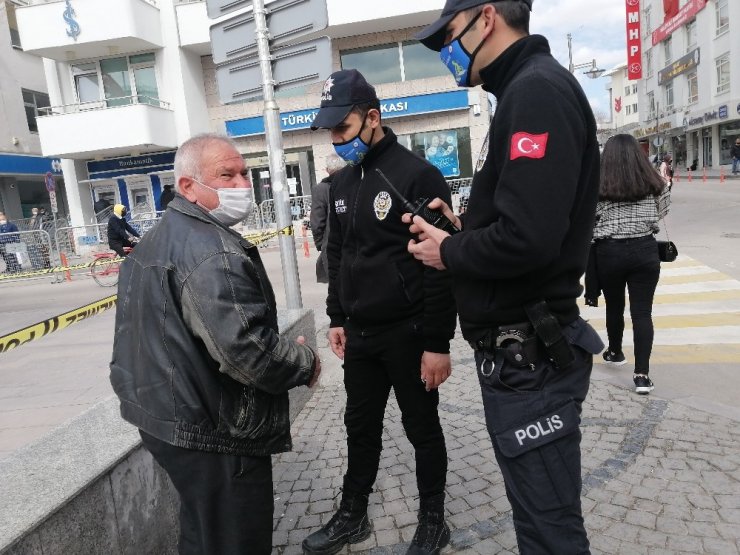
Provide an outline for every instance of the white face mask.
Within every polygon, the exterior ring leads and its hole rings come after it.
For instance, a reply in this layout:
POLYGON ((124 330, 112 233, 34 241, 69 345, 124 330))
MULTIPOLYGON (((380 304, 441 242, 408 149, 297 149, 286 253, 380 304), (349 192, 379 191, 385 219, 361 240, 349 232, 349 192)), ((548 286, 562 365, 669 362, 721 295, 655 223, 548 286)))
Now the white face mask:
POLYGON ((5 225, 7 222, 8 221, 4 219, 0 219, 0 225, 5 225))
POLYGON ((252 199, 252 192, 251 188, 224 188, 214 189, 197 180, 193 179, 196 183, 215 192, 219 199, 219 206, 208 213, 212 216, 227 226, 231 226, 245 219, 254 209, 255 203, 252 199))

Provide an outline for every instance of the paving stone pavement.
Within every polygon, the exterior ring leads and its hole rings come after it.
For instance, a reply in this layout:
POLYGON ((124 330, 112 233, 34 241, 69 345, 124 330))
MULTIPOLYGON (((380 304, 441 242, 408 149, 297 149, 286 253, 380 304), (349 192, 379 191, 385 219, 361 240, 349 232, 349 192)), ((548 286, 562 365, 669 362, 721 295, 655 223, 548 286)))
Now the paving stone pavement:
MULTIPOLYGON (((603 381, 593 380, 582 414, 583 508, 593 553, 615 554, 740 553, 740 423, 655 396, 642 396, 603 381)), ((457 338, 452 342, 453 374, 441 389, 440 413, 447 444, 449 462, 446 511, 453 538, 443 553, 480 554, 518 553, 509 505, 484 422, 480 393, 470 349, 462 339, 457 338)), ((341 378, 324 381, 293 425, 294 451, 276 457, 274 472, 276 504, 273 554, 298 554, 305 536, 327 522, 339 505, 338 495, 346 465, 346 447, 343 417, 346 399, 341 378)), ((375 530, 367 541, 345 548, 341 553, 404 554, 414 534, 418 504, 413 451, 401 427, 399 407, 391 396, 386 412, 383 451, 375 491, 371 494, 369 512, 375 530)), ((321 354, 327 365, 331 355, 325 345, 321 354)))

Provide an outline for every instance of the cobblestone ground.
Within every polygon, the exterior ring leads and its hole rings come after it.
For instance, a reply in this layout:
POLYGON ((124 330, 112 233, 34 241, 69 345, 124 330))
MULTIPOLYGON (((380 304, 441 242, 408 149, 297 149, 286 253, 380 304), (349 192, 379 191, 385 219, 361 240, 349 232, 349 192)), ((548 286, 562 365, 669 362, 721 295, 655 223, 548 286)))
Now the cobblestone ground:
MULTIPOLYGON (((593 553, 615 554, 740 553, 740 423, 662 400, 657 396, 641 396, 612 385, 594 381, 583 410, 583 508, 593 553)), ((454 373, 441 390, 440 413, 446 438, 449 461, 446 512, 452 532, 451 544, 442 552, 473 554, 518 553, 509 505, 487 432, 471 353, 465 343, 456 339, 453 346, 454 373)), ((300 545, 305 536, 327 522, 338 506, 338 494, 346 464, 346 448, 343 415, 346 399, 340 379, 317 390, 293 426, 294 451, 276 458, 274 475, 276 495, 274 554, 301 554, 300 545)), ((370 497, 369 513, 375 530, 367 541, 345 548, 341 553, 404 554, 415 530, 418 505, 413 451, 401 428, 399 408, 392 397, 387 406, 382 458, 375 491, 370 497)))

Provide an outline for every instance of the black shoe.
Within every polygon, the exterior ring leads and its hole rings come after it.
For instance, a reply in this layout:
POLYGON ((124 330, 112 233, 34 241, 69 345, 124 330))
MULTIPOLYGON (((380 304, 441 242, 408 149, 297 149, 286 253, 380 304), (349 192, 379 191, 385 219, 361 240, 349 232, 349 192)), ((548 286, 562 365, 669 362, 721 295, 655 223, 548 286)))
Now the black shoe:
POLYGON ((626 359, 624 355, 621 351, 617 352, 610 350, 606 350, 602 355, 603 359, 607 364, 611 364, 617 366, 626 365, 626 359))
POLYGON ((303 553, 313 555, 332 555, 338 552, 347 544, 352 544, 362 542, 370 536, 372 529, 367 514, 368 495, 358 495, 344 493, 339 509, 325 526, 308 536, 302 543, 303 553))
POLYGON ((654 388, 654 384, 647 375, 641 374, 634 374, 633 380, 635 384, 635 392, 642 395, 646 395, 651 392, 654 388))
POLYGON ((427 499, 420 499, 419 523, 412 541, 405 555, 438 555, 441 549, 449 543, 450 537, 450 530, 444 519, 444 493, 427 499))

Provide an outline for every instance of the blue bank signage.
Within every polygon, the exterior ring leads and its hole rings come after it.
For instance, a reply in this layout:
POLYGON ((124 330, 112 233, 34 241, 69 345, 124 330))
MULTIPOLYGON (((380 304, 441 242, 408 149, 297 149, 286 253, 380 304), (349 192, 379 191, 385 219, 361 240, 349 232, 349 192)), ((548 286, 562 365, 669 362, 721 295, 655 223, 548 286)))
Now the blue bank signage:
POLYGON ((144 174, 156 171, 172 170, 174 163, 175 151, 170 151, 133 157, 126 157, 92 161, 87 162, 87 167, 90 178, 112 178, 139 173, 144 174))
POLYGON ((29 155, 0 154, 0 174, 19 175, 46 175, 46 172, 61 173, 61 160, 29 155))
MULTIPOLYGON (((381 113, 385 119, 400 117, 456 110, 467 109, 469 105, 468 94, 466 90, 448 92, 408 97, 403 97, 381 100, 381 113)), ((264 122, 261 116, 242 119, 225 122, 226 131, 229 136, 236 137, 250 136, 264 134, 264 122)), ((307 110, 288 112, 281 114, 281 130, 286 131, 309 129, 320 109, 316 108, 307 110)))

